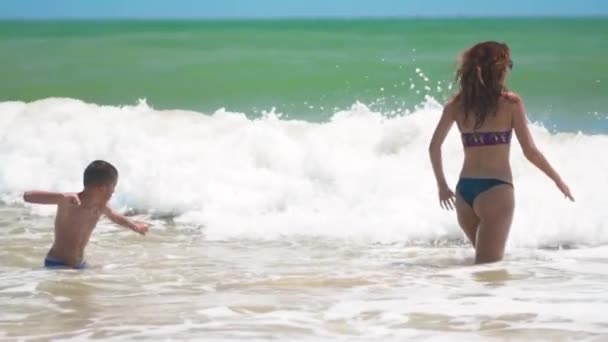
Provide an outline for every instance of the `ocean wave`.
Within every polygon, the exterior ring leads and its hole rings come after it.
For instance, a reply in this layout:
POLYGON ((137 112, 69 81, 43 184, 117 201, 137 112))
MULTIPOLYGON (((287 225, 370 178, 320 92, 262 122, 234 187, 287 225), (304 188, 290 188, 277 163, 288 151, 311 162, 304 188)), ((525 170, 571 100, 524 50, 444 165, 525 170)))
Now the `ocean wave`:
MULTIPOLYGON (((243 238, 266 239, 297 235, 363 239, 375 241, 432 241, 462 237, 453 212, 442 211, 437 202, 436 187, 427 151, 430 137, 441 112, 441 105, 430 97, 413 112, 388 115, 373 111, 363 104, 355 102, 350 109, 335 113, 328 122, 320 123, 284 119, 278 113, 268 113, 257 119, 248 119, 245 114, 219 110, 208 114, 179 110, 154 110, 143 101, 133 106, 103 106, 66 98, 50 98, 29 103, 17 102, 0 102, 0 200, 9 205, 22 205, 21 193, 30 188, 77 192, 81 188, 82 170, 93 159, 105 159, 114 164, 120 172, 120 180, 111 204, 118 209, 144 212, 154 217, 171 216, 175 222, 203 227, 209 239, 243 238)), ((550 132, 538 124, 532 124, 531 129, 540 147, 569 184, 577 200, 575 204, 566 201, 550 181, 525 160, 515 140, 511 156, 516 194, 516 213, 509 243, 519 246, 595 245, 608 243, 608 216, 602 194, 608 169, 608 158, 603 150, 608 144, 608 136, 550 132)), ((450 184, 455 185, 462 162, 462 150, 457 132, 454 128, 444 144, 444 165, 450 184)), ((53 215, 51 207, 27 206, 34 214, 53 215)))

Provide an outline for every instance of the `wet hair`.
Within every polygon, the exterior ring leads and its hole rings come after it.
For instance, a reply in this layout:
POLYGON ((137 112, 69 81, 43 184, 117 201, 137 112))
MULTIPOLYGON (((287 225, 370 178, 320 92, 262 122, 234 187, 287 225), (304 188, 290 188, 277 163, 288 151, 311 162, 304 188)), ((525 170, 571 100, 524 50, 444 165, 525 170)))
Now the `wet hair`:
POLYGON ((512 68, 512 62, 510 56, 510 49, 506 44, 493 41, 487 41, 475 45, 467 50, 462 54, 459 69, 457 70, 456 79, 460 86, 460 90, 457 96, 463 109, 466 121, 473 117, 474 121, 474 129, 480 128, 489 115, 496 115, 498 107, 498 102, 501 96, 506 90, 503 81, 507 68, 512 68))
POLYGON ((86 168, 84 172, 83 182, 85 187, 93 186, 106 185, 111 184, 118 179, 118 172, 116 168, 108 162, 101 160, 95 160, 89 164, 86 168))

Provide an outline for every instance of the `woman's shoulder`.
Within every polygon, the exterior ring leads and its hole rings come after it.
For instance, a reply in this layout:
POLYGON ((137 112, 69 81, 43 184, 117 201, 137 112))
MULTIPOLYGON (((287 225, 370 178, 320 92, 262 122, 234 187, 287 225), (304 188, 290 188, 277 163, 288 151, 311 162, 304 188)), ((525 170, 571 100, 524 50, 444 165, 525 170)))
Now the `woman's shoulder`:
POLYGON ((460 106, 460 94, 456 94, 450 98, 445 102, 444 107, 451 110, 455 108, 460 106))
POLYGON ((504 99, 511 104, 518 104, 522 102, 524 102, 523 101, 520 95, 512 91, 507 91, 503 93, 502 98, 504 99))

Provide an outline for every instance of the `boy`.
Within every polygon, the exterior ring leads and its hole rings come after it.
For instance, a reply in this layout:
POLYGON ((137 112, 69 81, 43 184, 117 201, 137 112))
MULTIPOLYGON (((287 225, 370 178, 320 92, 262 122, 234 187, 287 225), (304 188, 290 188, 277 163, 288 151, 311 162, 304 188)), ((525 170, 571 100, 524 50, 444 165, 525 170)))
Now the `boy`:
POLYGON ((46 204, 57 204, 57 212, 55 220, 55 240, 45 259, 45 267, 50 268, 57 267, 86 268, 87 264, 84 260, 84 250, 89 240, 91 234, 102 214, 106 215, 112 222, 132 230, 143 235, 148 231, 149 224, 141 222, 134 222, 122 215, 115 212, 107 206, 118 180, 118 173, 115 167, 109 163, 101 160, 96 160, 89 164, 84 172, 84 190, 79 193, 59 193, 40 191, 29 191, 24 193, 24 200, 29 203, 46 204))

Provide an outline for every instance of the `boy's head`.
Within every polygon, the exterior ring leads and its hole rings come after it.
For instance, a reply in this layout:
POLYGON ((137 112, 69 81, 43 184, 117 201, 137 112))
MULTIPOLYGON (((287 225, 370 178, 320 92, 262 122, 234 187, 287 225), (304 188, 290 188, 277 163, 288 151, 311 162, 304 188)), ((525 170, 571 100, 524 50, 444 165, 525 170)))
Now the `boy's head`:
POLYGON ((114 166, 107 162, 102 160, 95 160, 88 165, 85 170, 84 173, 83 181, 85 189, 94 191, 103 197, 106 202, 111 198, 118 179, 118 172, 114 166))

